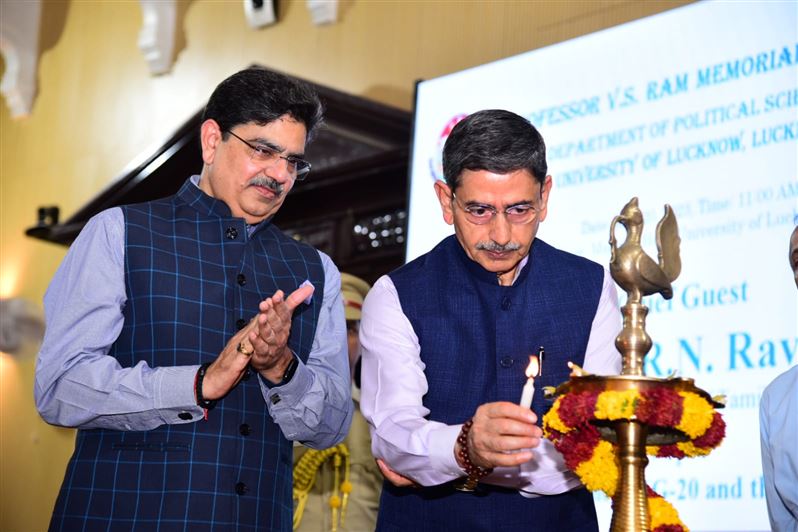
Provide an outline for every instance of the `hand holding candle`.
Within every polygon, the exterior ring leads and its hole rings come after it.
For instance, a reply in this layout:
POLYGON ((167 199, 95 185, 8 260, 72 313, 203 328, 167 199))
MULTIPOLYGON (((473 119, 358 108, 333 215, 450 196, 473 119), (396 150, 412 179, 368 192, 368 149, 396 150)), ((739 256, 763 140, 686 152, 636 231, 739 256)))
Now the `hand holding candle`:
POLYGON ((520 405, 525 408, 531 408, 531 406, 535 390, 534 385, 534 377, 539 375, 539 368, 540 370, 539 360, 537 355, 530 355, 530 361, 525 373, 527 376, 527 381, 523 387, 520 405))

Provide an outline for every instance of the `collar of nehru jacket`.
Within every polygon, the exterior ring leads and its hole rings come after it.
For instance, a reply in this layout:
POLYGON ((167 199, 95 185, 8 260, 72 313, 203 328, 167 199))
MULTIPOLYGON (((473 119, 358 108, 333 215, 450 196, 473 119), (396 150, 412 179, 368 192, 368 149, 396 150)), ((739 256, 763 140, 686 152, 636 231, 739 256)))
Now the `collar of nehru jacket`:
MULTIPOLYGON (((230 208, 222 201, 207 195, 203 190, 199 188, 200 179, 201 175, 192 175, 182 186, 176 195, 186 203, 199 212, 207 216, 222 218, 233 218, 230 208)), ((248 233, 251 235, 254 231, 270 222, 272 218, 271 217, 251 226, 247 224, 248 233)))
MULTIPOLYGON (((498 285, 497 278, 497 274, 484 269, 479 263, 471 259, 465 251, 455 236, 452 236, 456 249, 455 253, 460 261, 462 262, 469 273, 478 280, 493 285, 498 285)), ((535 239, 531 245, 529 254, 519 262, 520 272, 517 272, 513 285, 522 282, 528 274, 529 264, 532 260, 537 239, 535 239)))

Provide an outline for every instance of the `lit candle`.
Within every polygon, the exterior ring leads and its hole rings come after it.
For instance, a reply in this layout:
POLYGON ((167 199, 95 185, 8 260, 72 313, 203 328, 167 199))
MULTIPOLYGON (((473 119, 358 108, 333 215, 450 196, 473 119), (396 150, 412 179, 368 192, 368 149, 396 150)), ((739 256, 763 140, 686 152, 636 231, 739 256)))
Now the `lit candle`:
POLYGON ((527 381, 523 387, 520 405, 521 406, 528 409, 532 407, 531 406, 535 390, 534 385, 534 377, 539 373, 539 363, 538 356, 534 355, 529 356, 530 361, 526 371, 527 381))

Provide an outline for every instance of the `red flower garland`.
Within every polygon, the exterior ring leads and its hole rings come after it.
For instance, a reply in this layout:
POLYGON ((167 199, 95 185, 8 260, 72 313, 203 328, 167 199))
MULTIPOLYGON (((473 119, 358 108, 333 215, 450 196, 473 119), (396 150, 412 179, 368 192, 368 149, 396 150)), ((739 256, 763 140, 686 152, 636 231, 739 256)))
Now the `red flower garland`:
POLYGON ((658 388, 650 390, 644 391, 640 393, 642 401, 635 412, 640 421, 648 425, 663 427, 673 427, 677 425, 681 419, 683 411, 681 398, 678 393, 669 388, 658 388))

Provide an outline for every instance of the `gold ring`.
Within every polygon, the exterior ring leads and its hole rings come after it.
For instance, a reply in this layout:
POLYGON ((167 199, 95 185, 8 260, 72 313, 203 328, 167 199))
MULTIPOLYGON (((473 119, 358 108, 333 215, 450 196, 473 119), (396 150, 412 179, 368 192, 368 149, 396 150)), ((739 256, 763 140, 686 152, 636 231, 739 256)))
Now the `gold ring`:
POLYGON ((254 352, 254 348, 250 351, 246 351, 244 341, 240 342, 237 348, 238 352, 247 356, 251 356, 254 352))

